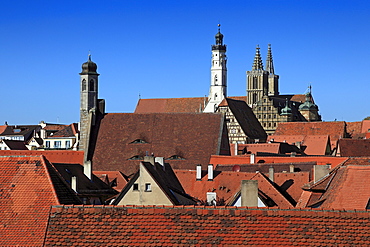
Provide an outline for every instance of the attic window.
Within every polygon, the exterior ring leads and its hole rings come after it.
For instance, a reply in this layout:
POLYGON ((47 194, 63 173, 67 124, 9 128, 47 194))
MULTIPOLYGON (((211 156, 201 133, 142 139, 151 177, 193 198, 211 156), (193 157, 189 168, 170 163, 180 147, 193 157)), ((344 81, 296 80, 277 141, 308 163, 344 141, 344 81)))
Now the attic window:
POLYGON ((136 156, 133 156, 127 160, 143 160, 143 156, 138 155, 134 155, 136 156))
POLYGON ((138 144, 149 143, 145 141, 146 140, 141 139, 137 139, 133 141, 129 144, 138 144))
POLYGON ((178 155, 174 155, 166 159, 169 160, 184 160, 186 159, 178 155))
POLYGON ((150 183, 146 183, 145 186, 145 191, 147 192, 151 192, 151 184, 150 183))
POLYGON ((20 133, 21 131, 21 129, 14 129, 13 132, 16 133, 20 133))
POLYGON ((139 190, 139 186, 138 183, 134 183, 133 185, 133 189, 134 191, 138 191, 139 190))

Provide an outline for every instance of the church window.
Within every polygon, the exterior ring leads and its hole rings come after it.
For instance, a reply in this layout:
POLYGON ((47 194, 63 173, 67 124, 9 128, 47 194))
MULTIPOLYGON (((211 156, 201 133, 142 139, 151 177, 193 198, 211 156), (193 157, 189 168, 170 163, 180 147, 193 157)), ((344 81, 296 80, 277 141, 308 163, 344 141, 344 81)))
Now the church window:
POLYGON ((266 118, 266 115, 263 115, 263 118, 266 118))
POLYGON ((215 101, 217 98, 217 93, 215 93, 214 98, 215 101))
POLYGON ((82 91, 86 91, 86 81, 84 78, 82 81, 82 91))
POLYGON ((264 123, 263 126, 266 127, 266 123, 264 123))
POLYGON ((217 81, 218 81, 217 77, 217 73, 214 78, 214 82, 216 86, 217 85, 217 81))
POLYGON ((89 91, 95 91, 95 86, 94 88, 95 84, 94 86, 94 81, 92 78, 89 83, 89 91))
POLYGON ((261 109, 261 107, 258 107, 259 112, 261 109))
POLYGON ((253 102, 251 103, 256 103, 257 99, 257 93, 254 93, 253 96, 253 102))
POLYGON ((269 113, 268 118, 271 118, 271 115, 269 113))
POLYGON ((266 107, 263 107, 263 110, 266 111, 266 107))
POLYGON ((261 119, 261 115, 259 113, 258 118, 261 119))
POLYGON ((257 89, 257 77, 253 77, 253 79, 252 84, 253 82, 252 87, 253 89, 257 89))
POLYGON ((271 123, 269 123, 268 126, 271 127, 271 123))
POLYGON ((266 99, 264 99, 264 102, 266 102, 266 99))
POLYGON ((276 127, 276 123, 272 124, 275 126, 273 127, 276 127))
POLYGON ((276 114, 275 115, 274 113, 273 118, 276 118, 276 114))

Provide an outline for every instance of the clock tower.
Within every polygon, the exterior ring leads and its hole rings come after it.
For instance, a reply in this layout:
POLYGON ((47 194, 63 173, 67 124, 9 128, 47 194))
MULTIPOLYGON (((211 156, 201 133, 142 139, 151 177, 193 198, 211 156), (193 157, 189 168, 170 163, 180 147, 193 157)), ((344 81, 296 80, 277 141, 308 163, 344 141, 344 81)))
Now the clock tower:
POLYGON ((226 53, 226 45, 223 44, 223 36, 220 31, 220 24, 218 24, 218 32, 215 36, 216 44, 212 46, 212 51, 211 74, 211 82, 209 94, 208 98, 208 102, 203 112, 215 112, 218 106, 226 96, 227 78, 227 69, 226 64, 227 60, 226 53))

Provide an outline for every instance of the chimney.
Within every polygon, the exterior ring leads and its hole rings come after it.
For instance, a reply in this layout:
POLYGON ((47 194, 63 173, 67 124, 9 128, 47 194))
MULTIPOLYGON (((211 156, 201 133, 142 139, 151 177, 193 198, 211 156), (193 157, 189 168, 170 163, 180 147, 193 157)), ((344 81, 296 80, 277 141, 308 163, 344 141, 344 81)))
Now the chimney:
POLYGON ((155 157, 154 156, 150 156, 146 155, 145 157, 144 155, 144 162, 148 162, 152 164, 154 167, 155 161, 155 157))
POLYGON ((155 157, 155 162, 158 163, 164 167, 165 162, 164 161, 164 157, 155 157))
POLYGON ((210 164, 208 166, 208 181, 213 181, 213 166, 214 165, 210 164))
POLYGON ((196 167, 196 179, 197 181, 201 181, 202 169, 201 164, 198 164, 196 167))
POLYGON ((216 192, 207 192, 207 205, 212 206, 216 206, 216 202, 217 198, 216 192))
POLYGON ((269 168, 269 178, 273 183, 274 181, 274 169, 271 165, 269 168))
POLYGON ((85 175, 91 180, 92 178, 92 161, 88 160, 84 162, 84 168, 83 170, 85 175))
POLYGON ((255 155, 256 154, 252 153, 250 155, 250 164, 254 164, 255 162, 255 155))
POLYGON ((72 176, 71 179, 71 186, 72 190, 74 190, 77 194, 77 177, 76 176, 72 176))
POLYGON ((241 206, 252 207, 258 207, 258 181, 256 180, 242 180, 241 183, 241 206))
POLYGON ((294 168, 295 168, 293 164, 291 164, 289 168, 290 168, 290 173, 293 173, 294 172, 294 168))
POLYGON ((313 169, 314 171, 314 182, 316 182, 328 174, 329 174, 331 167, 331 165, 329 164, 325 165, 314 165, 313 169))
POLYGON ((235 156, 239 155, 238 154, 238 143, 236 143, 234 144, 235 150, 235 156))

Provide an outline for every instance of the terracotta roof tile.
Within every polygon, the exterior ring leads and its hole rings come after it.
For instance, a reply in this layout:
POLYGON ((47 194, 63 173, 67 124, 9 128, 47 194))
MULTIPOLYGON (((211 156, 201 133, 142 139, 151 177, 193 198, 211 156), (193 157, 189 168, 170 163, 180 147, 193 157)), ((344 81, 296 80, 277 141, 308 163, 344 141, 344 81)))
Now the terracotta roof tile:
POLYGON ((340 139, 338 144, 340 156, 345 157, 359 157, 370 156, 370 139, 340 139))
POLYGON ((343 121, 339 121, 337 122, 293 122, 279 123, 274 135, 303 135, 307 136, 312 135, 329 135, 331 143, 332 148, 336 148, 336 142, 341 138, 347 137, 346 127, 346 123, 343 121))
POLYGON ((134 113, 190 113, 201 112, 204 108, 204 104, 207 98, 203 97, 198 97, 194 98, 170 98, 148 99, 139 99, 134 113))
POLYGON ((83 151, 58 150, 47 150, 43 151, 33 150, 0 150, 0 156, 38 156, 42 155, 46 157, 50 162, 55 163, 80 164, 83 164, 84 155, 83 151))
POLYGON ((127 182, 126 178, 125 177, 121 172, 117 171, 93 171, 93 174, 104 182, 108 184, 111 184, 113 188, 119 192, 121 192, 124 187, 126 186, 127 182))
POLYGON ((370 175, 370 167, 369 158, 350 158, 343 165, 331 172, 331 174, 316 184, 323 184, 324 186, 313 185, 310 190, 316 190, 320 192, 320 187, 323 192, 318 193, 319 197, 310 200, 309 206, 314 206, 320 203, 320 208, 346 209, 351 210, 355 209, 358 210, 365 210, 368 206, 370 195, 370 188, 369 183, 365 182, 370 175))
POLYGON ((273 135, 269 137, 269 141, 278 142, 285 142, 293 144, 295 144, 299 143, 299 145, 304 146, 305 146, 304 151, 305 154, 310 155, 329 155, 331 154, 330 145, 330 140, 329 135, 273 135))
POLYGON ((223 153, 224 154, 229 154, 229 146, 226 127, 222 114, 204 113, 159 113, 143 114, 119 113, 117 114, 106 114, 101 121, 92 160, 93 160, 94 170, 115 171, 119 170, 128 176, 136 172, 139 166, 139 161, 133 158, 154 154, 157 157, 163 157, 170 160, 171 166, 176 169, 181 168, 193 168, 195 164, 208 164, 210 155, 223 153))
POLYGON ((65 206, 63 207, 53 207, 50 216, 45 245, 50 246, 59 245, 66 246, 73 243, 77 243, 82 246, 103 245, 146 246, 180 245, 185 246, 211 245, 226 246, 250 246, 267 244, 271 246, 317 246, 321 245, 328 246, 338 245, 349 246, 366 246, 370 244, 370 227, 365 222, 369 220, 370 213, 364 211, 356 212, 309 210, 254 209, 227 207, 133 207, 77 207, 65 206))
POLYGON ((48 216, 51 205, 56 205, 60 203, 75 203, 79 201, 70 189, 63 184, 63 181, 51 164, 41 156, 0 157, 0 183, 1 187, 0 200, 0 216, 1 220, 0 227, 0 246, 41 246, 44 238, 48 220, 48 216))
POLYGON ((0 125, 0 134, 1 134, 6 130, 7 126, 8 125, 0 125))

